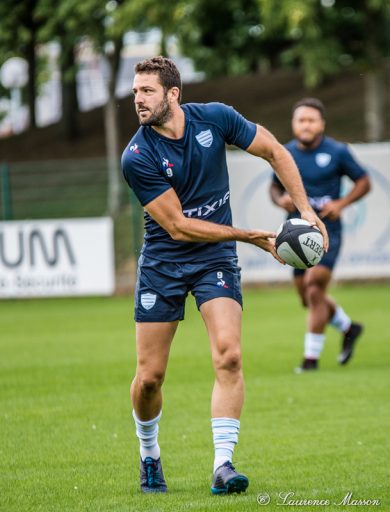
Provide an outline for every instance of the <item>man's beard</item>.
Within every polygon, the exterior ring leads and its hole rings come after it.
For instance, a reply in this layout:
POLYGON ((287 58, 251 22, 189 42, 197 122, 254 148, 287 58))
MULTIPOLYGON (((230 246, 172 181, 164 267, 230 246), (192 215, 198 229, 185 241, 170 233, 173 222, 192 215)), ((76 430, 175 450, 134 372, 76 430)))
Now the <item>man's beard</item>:
POLYGON ((162 102, 152 111, 150 117, 147 119, 140 119, 140 124, 143 126, 161 126, 165 124, 172 116, 172 112, 167 99, 167 95, 164 95, 162 102))
POLYGON ((306 138, 302 139, 298 137, 297 138, 300 144, 306 148, 310 148, 313 146, 318 145, 323 136, 323 132, 320 133, 315 135, 310 138, 311 139, 306 138))
POLYGON ((316 138, 317 137, 314 137, 310 139, 298 139, 301 145, 305 147, 309 147, 313 145, 314 142, 315 144, 316 138))

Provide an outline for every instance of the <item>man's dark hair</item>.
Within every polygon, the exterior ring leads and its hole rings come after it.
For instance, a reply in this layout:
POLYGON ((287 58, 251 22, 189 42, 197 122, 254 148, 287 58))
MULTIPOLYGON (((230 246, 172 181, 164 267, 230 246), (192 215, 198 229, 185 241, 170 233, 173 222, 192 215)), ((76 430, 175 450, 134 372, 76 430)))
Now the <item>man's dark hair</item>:
POLYGON ((161 56, 157 56, 150 59, 147 59, 135 65, 135 73, 158 74, 159 80, 165 91, 167 91, 173 87, 177 87, 180 91, 179 102, 181 101, 182 84, 180 74, 176 66, 172 60, 161 56))
POLYGON ((322 102, 318 99, 309 97, 310 98, 304 98, 295 103, 292 110, 292 114, 294 114, 297 108, 304 106, 313 108, 319 111, 321 115, 322 118, 325 119, 325 108, 322 102))

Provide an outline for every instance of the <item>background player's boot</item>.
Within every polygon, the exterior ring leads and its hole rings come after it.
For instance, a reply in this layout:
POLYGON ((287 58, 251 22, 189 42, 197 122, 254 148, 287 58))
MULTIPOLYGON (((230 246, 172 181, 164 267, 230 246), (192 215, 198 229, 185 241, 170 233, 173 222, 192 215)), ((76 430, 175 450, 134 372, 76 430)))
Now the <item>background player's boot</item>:
POLYGON ((225 463, 217 468, 214 473, 211 488, 211 492, 214 494, 221 494, 240 493, 245 491, 249 484, 248 478, 244 475, 237 472, 234 467, 230 461, 226 461, 225 463))
POLYGON ((167 486, 164 477, 160 458, 156 460, 150 457, 146 457, 144 461, 140 460, 140 480, 141 488, 142 492, 148 493, 167 492, 167 486))
POLYGON ((302 362, 301 366, 298 367, 294 369, 295 373, 302 373, 308 371, 318 370, 318 360, 316 359, 312 359, 304 358, 302 362))
POLYGON ((353 354, 354 349, 356 341, 363 331, 363 325, 356 323, 352 323, 349 330, 345 334, 343 338, 341 351, 338 357, 339 364, 344 365, 349 361, 353 354))

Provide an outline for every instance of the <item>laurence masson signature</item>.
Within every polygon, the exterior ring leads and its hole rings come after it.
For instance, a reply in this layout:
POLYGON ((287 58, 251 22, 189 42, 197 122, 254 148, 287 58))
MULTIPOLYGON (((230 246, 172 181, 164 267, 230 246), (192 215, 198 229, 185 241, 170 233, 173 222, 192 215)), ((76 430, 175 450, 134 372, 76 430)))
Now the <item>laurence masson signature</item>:
MULTIPOLYGON (((290 491, 286 492, 279 492, 277 500, 277 505, 286 506, 331 506, 329 505, 338 506, 381 506, 381 499, 358 499, 353 497, 353 492, 351 491, 347 492, 345 496, 338 502, 327 499, 319 499, 297 498, 296 499, 294 491, 290 491)), ((257 496, 257 500, 260 505, 268 505, 271 501, 271 496, 267 493, 262 493, 257 496)))
POLYGON ((380 506, 382 502, 378 499, 354 499, 352 490, 348 492, 339 502, 335 502, 331 503, 331 501, 327 499, 294 499, 295 492, 291 491, 289 492, 283 492, 279 493, 279 499, 276 505, 299 506, 311 505, 326 506, 332 504, 338 506, 380 506))

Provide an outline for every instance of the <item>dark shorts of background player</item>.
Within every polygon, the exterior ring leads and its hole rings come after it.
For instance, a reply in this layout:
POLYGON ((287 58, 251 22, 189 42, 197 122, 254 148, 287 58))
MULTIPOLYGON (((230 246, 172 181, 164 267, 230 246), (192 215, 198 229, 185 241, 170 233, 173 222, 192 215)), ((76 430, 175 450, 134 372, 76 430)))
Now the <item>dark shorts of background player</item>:
POLYGON ((240 273, 241 269, 238 265, 236 257, 193 263, 178 263, 164 262, 141 255, 139 259, 135 295, 135 322, 170 322, 184 319, 186 297, 190 291, 195 298, 198 309, 205 302, 215 298, 224 297, 232 298, 242 306, 241 282, 240 273))
MULTIPOLYGON (((341 248, 342 240, 342 236, 340 231, 333 231, 328 229, 329 241, 329 249, 327 253, 325 253, 318 265, 324 266, 332 271, 337 261, 338 256, 341 248)), ((296 277, 304 274, 306 270, 294 269, 293 273, 296 277)))

